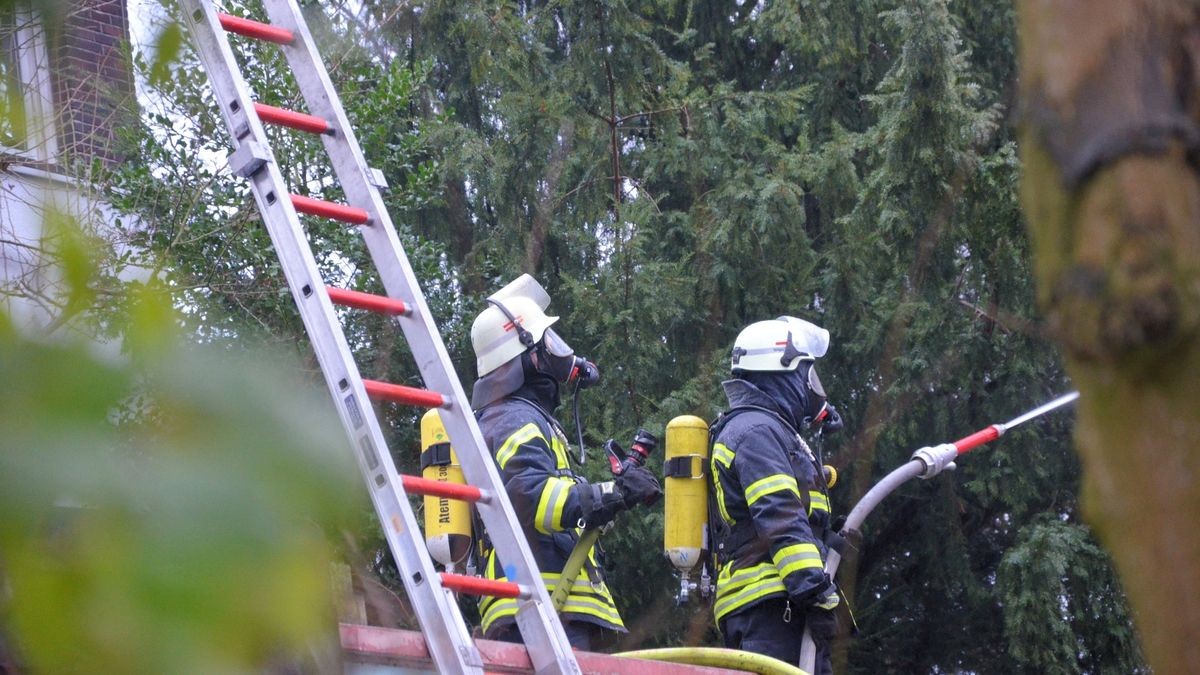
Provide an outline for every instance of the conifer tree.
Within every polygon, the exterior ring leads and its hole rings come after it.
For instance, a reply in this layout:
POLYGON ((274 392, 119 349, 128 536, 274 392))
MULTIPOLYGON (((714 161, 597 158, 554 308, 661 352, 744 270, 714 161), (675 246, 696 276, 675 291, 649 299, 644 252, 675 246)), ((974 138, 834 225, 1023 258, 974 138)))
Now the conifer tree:
MULTIPOLYGON (((475 378, 468 328, 485 295, 526 271, 550 290, 563 333, 578 352, 598 361, 604 379, 580 399, 584 442, 595 450, 607 436, 625 441, 639 425, 657 433, 676 414, 716 415, 731 342, 743 325, 782 314, 801 315, 831 330, 834 348, 821 363, 822 380, 847 421, 846 431, 823 441, 825 457, 845 476, 831 496, 843 514, 871 483, 923 445, 945 442, 1030 407, 1070 387, 1033 307, 1030 258, 1016 195, 1020 166, 1014 143, 1015 25, 1011 6, 944 0, 866 0, 854 3, 686 1, 491 2, 435 0, 408 8, 382 2, 309 7, 329 18, 321 40, 347 55, 335 73, 370 158, 388 174, 392 213, 426 284, 465 386, 475 378)), ((860 554, 843 567, 862 633, 844 645, 845 672, 1100 670, 1104 662, 1138 668, 1118 583, 1078 514, 1078 463, 1069 450, 1070 418, 1060 416, 1015 431, 936 481, 906 487, 868 521, 860 554)), ((203 132, 185 143, 145 136, 146 164, 125 183, 155 226, 146 242, 178 256, 171 273, 198 308, 205 335, 240 336, 260 330, 279 342, 294 342, 299 328, 278 283, 243 190, 221 173, 162 174, 209 145, 203 132), (179 194, 202 195, 205 208, 178 212, 179 194)), ((606 539, 611 586, 633 631, 620 646, 715 643, 710 616, 673 605, 671 569, 661 557, 661 514, 629 514, 606 539)), ((350 324, 361 362, 404 379, 413 375, 397 339, 383 324, 350 324)), ((335 253, 325 261, 328 272, 368 284, 354 266, 361 255, 348 232, 314 230, 335 253)), ((186 111, 203 110, 202 81, 181 77, 177 97, 186 111)), ((389 412, 398 448, 415 448, 414 418, 389 412)), ((253 84, 279 100, 269 55, 259 55, 253 84)), ((309 148, 283 144, 307 172, 309 148)), ((605 477, 603 461, 586 466, 592 478, 605 477)), ((573 412, 559 410, 573 432, 573 412)))

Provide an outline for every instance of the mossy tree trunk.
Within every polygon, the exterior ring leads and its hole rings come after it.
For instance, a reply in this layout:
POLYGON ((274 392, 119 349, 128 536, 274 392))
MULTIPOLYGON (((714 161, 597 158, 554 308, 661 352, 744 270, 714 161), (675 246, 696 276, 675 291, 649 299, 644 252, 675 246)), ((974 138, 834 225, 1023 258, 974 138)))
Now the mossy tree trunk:
POLYGON ((1182 1, 1120 0, 1023 0, 1019 3, 1021 83, 1025 116, 1021 140, 1025 168, 1023 200, 1033 240, 1040 301, 1081 393, 1076 441, 1085 469, 1083 502, 1088 519, 1115 559, 1134 612, 1148 662, 1157 673, 1200 673, 1200 415, 1200 130, 1200 4, 1182 1))

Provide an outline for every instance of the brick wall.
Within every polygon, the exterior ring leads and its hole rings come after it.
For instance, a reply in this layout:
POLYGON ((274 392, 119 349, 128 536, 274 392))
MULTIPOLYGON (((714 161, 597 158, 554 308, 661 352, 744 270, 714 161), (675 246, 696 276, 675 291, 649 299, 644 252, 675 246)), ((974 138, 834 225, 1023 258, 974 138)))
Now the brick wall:
POLYGON ((132 70, 129 58, 129 39, 125 0, 73 0, 68 3, 61 29, 51 37, 50 56, 55 106, 60 115, 58 123, 60 144, 65 161, 85 161, 96 156, 109 166, 122 160, 115 142, 115 131, 135 121, 132 70))

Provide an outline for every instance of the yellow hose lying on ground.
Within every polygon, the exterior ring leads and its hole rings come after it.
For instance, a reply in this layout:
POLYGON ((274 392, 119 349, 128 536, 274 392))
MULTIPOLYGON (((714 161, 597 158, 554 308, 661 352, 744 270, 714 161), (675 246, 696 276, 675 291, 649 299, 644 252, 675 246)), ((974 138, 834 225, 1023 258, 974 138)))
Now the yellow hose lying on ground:
POLYGON ((740 670, 761 675, 809 675, 798 667, 764 655, 732 649, 707 647, 678 647, 640 650, 616 654, 623 657, 655 660, 701 666, 707 666, 740 670))

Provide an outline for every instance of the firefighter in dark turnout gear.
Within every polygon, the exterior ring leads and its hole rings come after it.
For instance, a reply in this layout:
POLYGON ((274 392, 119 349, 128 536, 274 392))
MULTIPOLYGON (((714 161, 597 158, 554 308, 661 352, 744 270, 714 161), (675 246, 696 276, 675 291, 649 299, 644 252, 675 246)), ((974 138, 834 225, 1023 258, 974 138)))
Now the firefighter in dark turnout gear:
MULTIPOLYGON (((645 469, 630 470, 611 482, 591 484, 575 473, 570 463, 566 438, 553 414, 560 402, 560 388, 565 385, 588 386, 600 378, 596 366, 577 356, 550 327, 558 319, 544 314, 551 298, 531 276, 524 275, 488 298, 489 306, 475 320, 471 333, 480 376, 473 389, 472 401, 484 440, 490 448, 549 593, 553 593, 560 580, 560 574, 579 537, 578 528, 603 525, 612 521, 618 512, 655 501, 662 491, 653 475, 645 469)), ((602 629, 625 632, 624 624, 603 577, 594 548, 579 579, 574 583, 560 614, 572 646, 586 651, 602 629)), ((485 638, 520 642, 515 619, 517 600, 485 597, 479 604, 485 638)), ((504 579, 503 563, 492 550, 484 561, 486 578, 504 579)))
POLYGON ((794 664, 798 662, 802 635, 807 622, 818 646, 817 673, 830 672, 829 649, 833 620, 831 611, 838 603, 837 589, 823 570, 827 549, 838 536, 830 530, 829 502, 822 469, 799 432, 824 424, 827 432, 841 427, 841 420, 827 401, 814 369, 814 360, 825 354, 829 343, 828 331, 792 316, 748 325, 735 341, 731 368, 734 378, 722 383, 730 408, 713 426, 711 473, 714 506, 712 515, 719 562, 714 614, 727 647, 764 654, 794 664))

